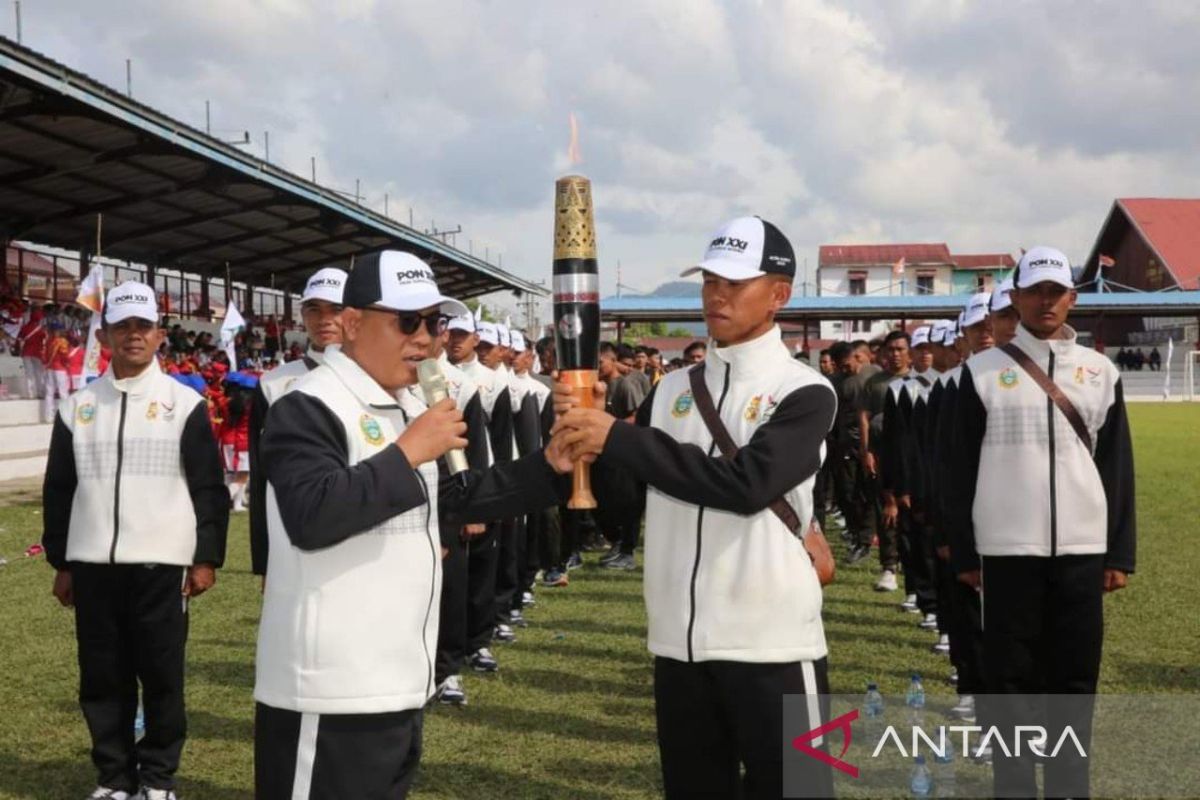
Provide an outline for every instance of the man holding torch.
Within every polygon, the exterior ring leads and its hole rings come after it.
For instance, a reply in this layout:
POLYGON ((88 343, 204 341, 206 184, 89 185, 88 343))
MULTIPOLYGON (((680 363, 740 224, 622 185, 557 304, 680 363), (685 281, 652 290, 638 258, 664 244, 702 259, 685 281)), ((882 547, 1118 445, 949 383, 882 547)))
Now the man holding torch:
MULTIPOLYGON (((582 407, 569 385, 556 384, 557 438, 580 461, 597 457, 647 483, 645 577, 649 648, 655 656, 655 699, 665 795, 669 798, 704 796, 780 797, 783 792, 783 694, 809 695, 807 730, 821 724, 817 694, 828 693, 820 581, 809 550, 816 548, 820 533, 804 533, 812 516, 812 490, 837 405, 832 387, 818 372, 792 358, 774 318, 790 299, 795 270, 794 250, 777 227, 755 216, 726 223, 712 238, 703 260, 683 274, 704 273, 703 302, 711 342, 704 364, 664 376, 638 411, 635 425, 621 424, 601 410, 582 407)), ((806 791, 816 795, 833 793, 829 766, 807 758, 806 791)))

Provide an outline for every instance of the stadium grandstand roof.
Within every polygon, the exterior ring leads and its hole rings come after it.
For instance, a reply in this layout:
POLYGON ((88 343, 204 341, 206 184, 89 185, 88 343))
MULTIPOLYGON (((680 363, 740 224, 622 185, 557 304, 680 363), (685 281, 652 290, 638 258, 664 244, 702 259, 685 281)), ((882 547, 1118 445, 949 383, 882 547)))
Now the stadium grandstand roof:
POLYGON ((297 290, 310 271, 327 264, 348 262, 354 256, 389 248, 407 250, 429 261, 444 292, 460 298, 505 290, 545 295, 545 289, 350 200, 335 192, 235 148, 10 40, 0 36, 0 233, 6 242, 21 239, 72 250, 94 251, 98 216, 101 222, 103 255, 151 265, 223 277, 227 271, 233 280, 297 290))

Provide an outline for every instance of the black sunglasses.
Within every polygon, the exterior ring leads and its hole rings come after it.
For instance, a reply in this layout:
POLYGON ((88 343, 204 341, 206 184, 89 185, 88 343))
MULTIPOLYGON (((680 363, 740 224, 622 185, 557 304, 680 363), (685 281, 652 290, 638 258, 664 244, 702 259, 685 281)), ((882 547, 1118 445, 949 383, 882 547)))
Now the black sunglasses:
POLYGON ((389 309, 374 308, 368 307, 367 310, 396 315, 401 332, 405 335, 414 335, 423 323, 429 334, 434 337, 439 336, 447 330, 449 317, 437 311, 429 313, 424 315, 414 311, 396 311, 389 309))

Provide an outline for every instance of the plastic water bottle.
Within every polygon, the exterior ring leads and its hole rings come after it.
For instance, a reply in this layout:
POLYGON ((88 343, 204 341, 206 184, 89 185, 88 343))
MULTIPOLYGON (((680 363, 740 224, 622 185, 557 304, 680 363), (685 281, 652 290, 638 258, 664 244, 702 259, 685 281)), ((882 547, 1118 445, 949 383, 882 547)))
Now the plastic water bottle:
POLYGON ((906 694, 906 706, 913 709, 924 709, 926 701, 925 691, 919 673, 913 672, 909 687, 906 694))
POLYGON ((930 797, 933 789, 933 780, 923 755, 914 757, 914 766, 910 775, 910 792, 914 798, 930 797))
POLYGON ((940 740, 939 744, 944 741, 944 751, 942 755, 935 754, 933 774, 938 797, 943 798, 956 797, 955 758, 956 754, 951 735, 943 726, 939 731, 939 735, 944 738, 940 740))
POLYGON ((145 730, 144 711, 142 705, 139 703, 134 723, 134 731, 135 741, 140 741, 145 734, 145 730))
POLYGON ((872 682, 867 684, 867 689, 863 703, 862 716, 864 720, 864 729, 868 739, 874 740, 883 730, 884 699, 879 691, 876 683, 872 682))

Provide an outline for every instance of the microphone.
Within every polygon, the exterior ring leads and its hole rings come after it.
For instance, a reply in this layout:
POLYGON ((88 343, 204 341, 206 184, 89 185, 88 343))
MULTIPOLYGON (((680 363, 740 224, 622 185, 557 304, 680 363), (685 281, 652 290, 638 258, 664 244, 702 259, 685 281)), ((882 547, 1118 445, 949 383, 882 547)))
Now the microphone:
MULTIPOLYGON (((418 366, 417 373, 419 382, 427 405, 431 407, 449 396, 447 381, 438 361, 432 358, 422 360, 418 366)), ((449 474, 453 476, 457 476, 460 483, 465 483, 469 466, 464 452, 460 449, 453 449, 446 452, 444 456, 449 474)))

